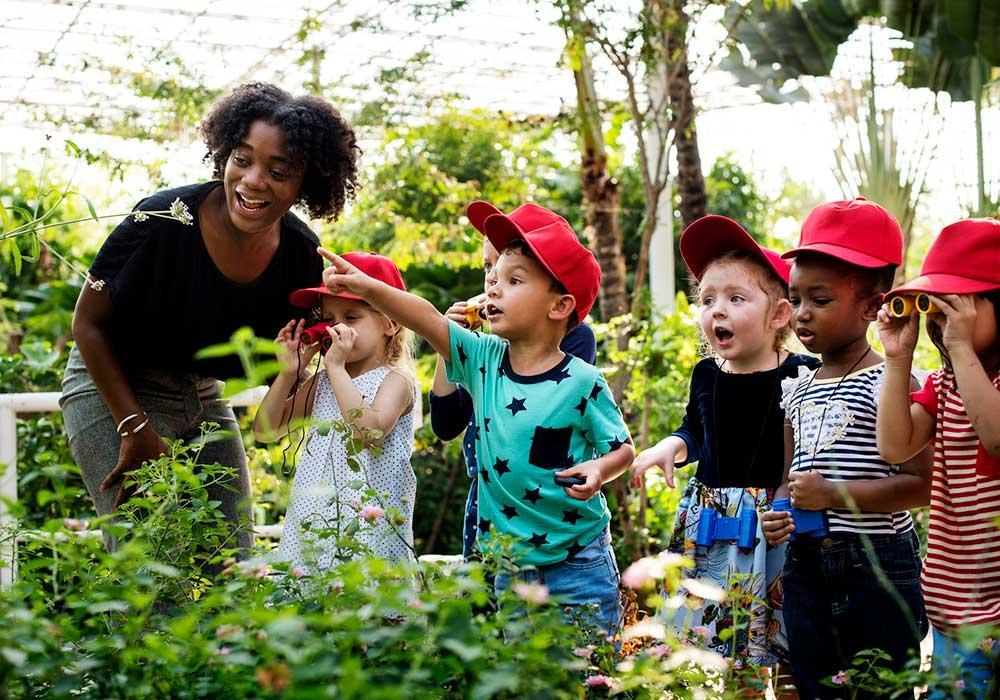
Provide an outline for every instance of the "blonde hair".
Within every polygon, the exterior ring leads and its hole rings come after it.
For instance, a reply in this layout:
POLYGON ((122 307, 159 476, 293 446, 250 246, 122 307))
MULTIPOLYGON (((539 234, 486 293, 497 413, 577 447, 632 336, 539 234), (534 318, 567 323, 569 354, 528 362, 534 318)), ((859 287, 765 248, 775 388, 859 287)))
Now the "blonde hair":
POLYGON ((410 330, 398 323, 389 321, 396 324, 396 331, 387 339, 384 350, 384 363, 401 373, 415 391, 418 384, 417 369, 414 350, 414 335, 410 330))
MULTIPOLYGON (((768 299, 768 314, 773 313, 778 303, 782 300, 788 300, 788 285, 771 268, 750 252, 743 250, 729 250, 712 259, 705 267, 705 272, 715 264, 736 263, 742 264, 748 275, 766 295, 768 299)), ((779 351, 786 349, 785 344, 792 332, 792 319, 788 323, 775 331, 774 350, 779 351)), ((696 284, 695 290, 696 301, 700 296, 700 285, 696 284)))

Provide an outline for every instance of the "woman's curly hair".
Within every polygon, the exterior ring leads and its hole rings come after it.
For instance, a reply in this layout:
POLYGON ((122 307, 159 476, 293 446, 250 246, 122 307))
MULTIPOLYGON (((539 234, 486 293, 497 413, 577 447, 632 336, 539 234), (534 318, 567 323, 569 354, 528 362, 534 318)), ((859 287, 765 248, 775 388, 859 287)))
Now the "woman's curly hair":
POLYGON ((204 159, 213 163, 213 176, 221 179, 231 152, 241 143, 254 121, 261 120, 281 128, 285 136, 289 157, 303 169, 303 180, 297 204, 302 203, 313 218, 334 219, 340 215, 348 198, 353 200, 359 187, 357 162, 360 151, 353 128, 329 103, 318 97, 308 95, 296 97, 273 85, 262 83, 248 83, 240 86, 214 104, 200 127, 208 151, 204 159))

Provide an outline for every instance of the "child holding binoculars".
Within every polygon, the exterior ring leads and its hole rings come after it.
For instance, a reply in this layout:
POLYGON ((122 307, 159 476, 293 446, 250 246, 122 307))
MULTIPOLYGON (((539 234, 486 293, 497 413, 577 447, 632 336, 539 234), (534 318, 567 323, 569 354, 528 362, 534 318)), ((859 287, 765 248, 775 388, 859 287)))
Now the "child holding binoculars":
POLYGON ((941 678, 950 681, 930 690, 930 699, 955 697, 953 688, 966 688, 961 697, 984 697, 993 678, 998 646, 988 643, 966 649, 955 640, 962 626, 1000 623, 1000 533, 995 520, 1000 508, 1000 345, 998 341, 998 310, 1000 306, 1000 221, 983 219, 960 221, 944 228, 929 250, 918 278, 890 292, 878 316, 879 330, 886 354, 886 369, 877 424, 878 447, 883 458, 890 462, 906 459, 932 442, 934 453, 927 552, 922 573, 923 596, 933 631, 933 666, 941 678), (909 375, 920 326, 917 315, 901 311, 909 307, 926 313, 926 330, 941 354, 943 366, 928 377, 921 390, 910 393, 909 375))
MULTIPOLYGON (((689 577, 710 581, 730 592, 728 600, 719 603, 699 598, 696 591, 685 591, 685 604, 671 614, 673 626, 686 633, 698 629, 697 643, 761 672, 762 681, 769 668, 785 662, 787 655, 781 607, 781 573, 785 548, 766 545, 756 516, 770 509, 774 491, 782 481, 784 415, 779 405, 781 380, 796 376, 800 368, 818 366, 814 358, 789 352, 783 345, 790 332, 791 311, 787 297, 789 266, 776 252, 760 247, 740 225, 724 216, 710 215, 691 223, 680 238, 680 252, 697 283, 701 330, 715 354, 698 362, 692 373, 688 408, 683 422, 675 432, 641 454, 633 464, 631 486, 641 486, 645 472, 653 466, 663 469, 668 487, 674 487, 674 469, 697 461, 697 471, 688 481, 679 504, 670 550, 690 556, 695 562, 689 577)), ((776 689, 778 698, 790 697, 776 689)))

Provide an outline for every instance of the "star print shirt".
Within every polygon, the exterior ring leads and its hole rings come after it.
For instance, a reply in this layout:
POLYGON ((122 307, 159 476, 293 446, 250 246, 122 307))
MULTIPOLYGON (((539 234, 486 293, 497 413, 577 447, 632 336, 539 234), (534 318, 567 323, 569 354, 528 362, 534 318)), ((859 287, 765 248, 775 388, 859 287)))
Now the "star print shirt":
MULTIPOLYGON (((880 457, 876 444, 876 424, 877 406, 884 375, 884 362, 844 376, 813 380, 814 371, 800 366, 799 376, 782 381, 782 406, 795 434, 795 449, 790 472, 815 470, 831 481, 847 481, 883 478, 899 472, 898 465, 890 465, 880 457)), ((899 534, 913 529, 909 512, 883 513, 854 512, 849 509, 827 509, 830 531, 860 534, 899 534)))
POLYGON ((498 337, 469 331, 452 322, 450 326, 451 361, 446 365, 448 380, 462 385, 472 397, 476 422, 474 434, 478 471, 479 539, 488 539, 491 528, 515 540, 515 556, 519 564, 544 565, 557 563, 581 550, 604 530, 611 518, 603 495, 599 493, 586 502, 571 498, 555 481, 554 473, 617 449, 629 439, 628 430, 600 370, 569 354, 560 363, 542 375, 520 376, 510 366, 507 342, 498 337))

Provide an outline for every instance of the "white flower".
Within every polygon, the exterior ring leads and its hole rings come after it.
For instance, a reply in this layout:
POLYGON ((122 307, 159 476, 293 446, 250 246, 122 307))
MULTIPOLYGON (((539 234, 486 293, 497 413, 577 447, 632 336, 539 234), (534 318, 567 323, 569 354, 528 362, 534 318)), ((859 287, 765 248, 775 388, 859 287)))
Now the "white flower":
POLYGON ((694 647, 682 647, 667 658, 664 666, 668 669, 674 669, 688 664, 701 667, 705 669, 712 669, 724 672, 728 667, 727 659, 716 652, 709 651, 694 647))
POLYGON ((105 286, 104 280, 89 280, 89 285, 93 291, 97 291, 98 292, 102 291, 105 286))
POLYGON ((185 225, 193 225, 193 218, 186 204, 178 198, 171 203, 170 210, 170 216, 185 225))
POLYGON ((624 630, 622 637, 625 639, 630 639, 638 637, 655 639, 660 640, 664 639, 666 635, 666 630, 663 623, 653 618, 646 618, 624 630))
POLYGON ((721 602, 725 600, 727 596, 726 591, 722 588, 712 583, 701 580, 686 578, 680 584, 693 596, 706 600, 721 602))
POLYGON ((136 211, 133 215, 133 220, 138 223, 144 222, 148 220, 149 216, 147 212, 141 211, 136 211))

